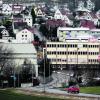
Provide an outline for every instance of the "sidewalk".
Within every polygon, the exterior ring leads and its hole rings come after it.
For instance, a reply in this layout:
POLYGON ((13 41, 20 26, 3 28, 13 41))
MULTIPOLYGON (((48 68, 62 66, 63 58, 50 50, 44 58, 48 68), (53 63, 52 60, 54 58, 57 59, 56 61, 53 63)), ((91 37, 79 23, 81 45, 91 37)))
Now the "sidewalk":
POLYGON ((21 92, 21 93, 34 95, 35 93, 35 95, 46 96, 52 97, 65 99, 80 100, 100 100, 100 95, 86 94, 82 93, 76 94, 70 94, 65 91, 59 90, 61 89, 56 89, 45 87, 46 88, 42 87, 36 86, 38 87, 25 87, 17 89, 17 90, 21 92), (45 89, 45 94, 44 92, 45 89))

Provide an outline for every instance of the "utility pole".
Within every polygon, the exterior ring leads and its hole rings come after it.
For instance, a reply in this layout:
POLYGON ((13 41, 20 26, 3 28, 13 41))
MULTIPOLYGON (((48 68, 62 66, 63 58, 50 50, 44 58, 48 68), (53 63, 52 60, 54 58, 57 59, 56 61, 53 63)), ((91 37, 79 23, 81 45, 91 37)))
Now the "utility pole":
POLYGON ((46 65, 45 67, 46 63, 46 49, 43 49, 44 51, 43 50, 44 54, 44 75, 43 73, 44 77, 43 80, 44 86, 44 90, 43 91, 45 94, 45 69, 46 65))

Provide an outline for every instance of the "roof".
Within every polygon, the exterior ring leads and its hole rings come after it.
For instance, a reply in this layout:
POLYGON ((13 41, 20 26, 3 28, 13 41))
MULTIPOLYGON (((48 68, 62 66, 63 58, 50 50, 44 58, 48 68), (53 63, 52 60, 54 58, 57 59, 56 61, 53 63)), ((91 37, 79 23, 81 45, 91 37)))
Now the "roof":
POLYGON ((47 20, 46 23, 47 26, 53 27, 66 26, 65 21, 64 21, 60 19, 57 20, 53 19, 51 20, 47 20))
POLYGON ((27 26, 27 22, 14 22, 14 28, 17 29, 21 29, 21 30, 26 28, 27 26))
POLYGON ((81 27, 77 28, 73 28, 69 27, 71 28, 65 27, 59 27, 58 30, 62 30, 75 31, 89 31, 89 28, 85 28, 81 27))
POLYGON ((94 22, 89 20, 81 20, 81 27, 86 27, 92 29, 96 28, 95 27, 94 22))
POLYGON ((76 11, 80 11, 87 12, 91 12, 87 9, 85 8, 80 8, 76 9, 76 11))
POLYGON ((5 29, 6 27, 2 25, 1 24, 0 29, 5 29))
POLYGON ((100 32, 100 29, 91 29, 92 32, 100 32))
POLYGON ((97 19, 98 18, 96 14, 92 12, 88 13, 90 14, 92 18, 96 18, 97 19))
POLYGON ((36 50, 34 46, 32 45, 34 44, 30 44, 18 43, 0 43, 0 47, 2 44, 4 48, 7 48, 12 50, 14 54, 15 53, 20 54, 20 53, 23 54, 32 54, 36 53, 36 50))

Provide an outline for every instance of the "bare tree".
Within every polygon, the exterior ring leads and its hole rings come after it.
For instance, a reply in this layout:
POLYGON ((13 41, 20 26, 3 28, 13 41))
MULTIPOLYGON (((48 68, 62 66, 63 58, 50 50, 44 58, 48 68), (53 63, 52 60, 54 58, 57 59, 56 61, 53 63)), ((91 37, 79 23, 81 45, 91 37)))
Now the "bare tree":
POLYGON ((8 47, 4 47, 2 44, 0 47, 0 74, 2 74, 6 76, 10 75, 12 72, 14 66, 13 57, 12 51, 13 52, 12 50, 7 48, 8 47))

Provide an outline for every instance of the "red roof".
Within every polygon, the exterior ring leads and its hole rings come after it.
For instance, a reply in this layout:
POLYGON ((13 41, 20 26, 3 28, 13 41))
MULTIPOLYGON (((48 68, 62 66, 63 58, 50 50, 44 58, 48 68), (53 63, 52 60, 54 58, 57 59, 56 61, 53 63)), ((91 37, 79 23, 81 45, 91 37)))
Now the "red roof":
POLYGON ((89 20, 81 20, 81 27, 86 27, 92 29, 96 28, 95 27, 94 22, 93 22, 89 20))

